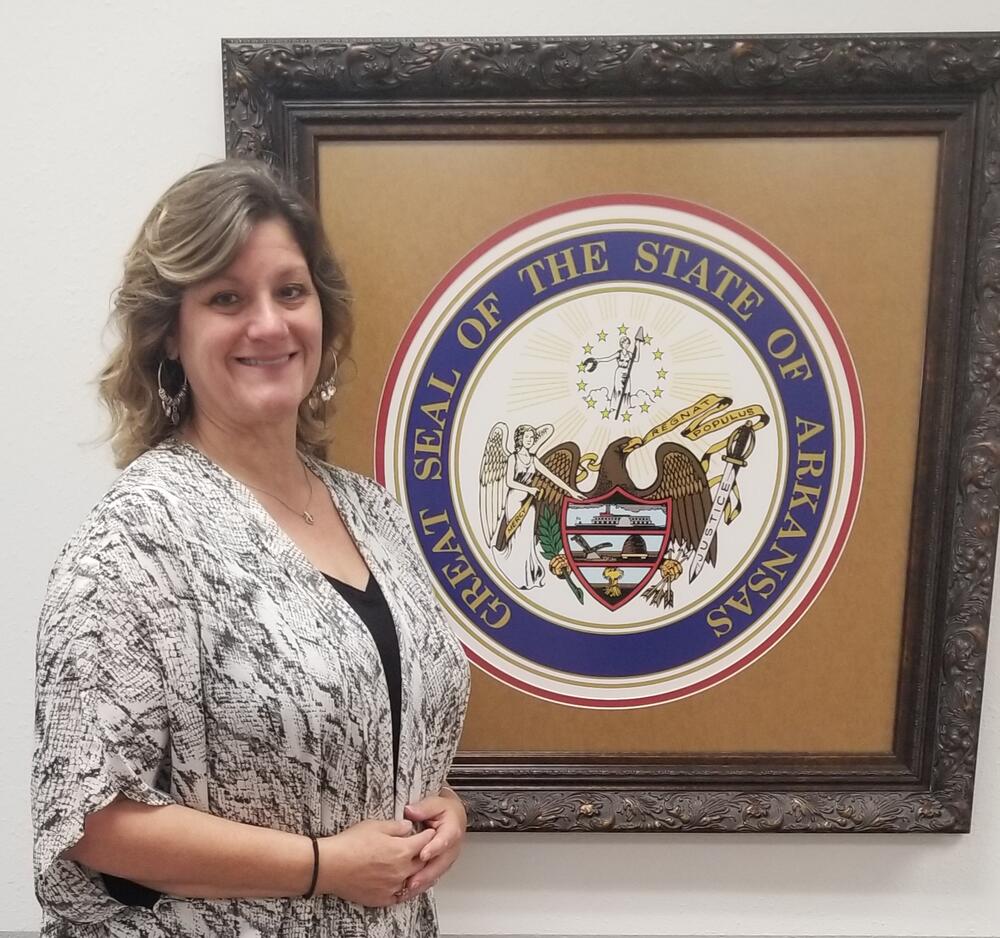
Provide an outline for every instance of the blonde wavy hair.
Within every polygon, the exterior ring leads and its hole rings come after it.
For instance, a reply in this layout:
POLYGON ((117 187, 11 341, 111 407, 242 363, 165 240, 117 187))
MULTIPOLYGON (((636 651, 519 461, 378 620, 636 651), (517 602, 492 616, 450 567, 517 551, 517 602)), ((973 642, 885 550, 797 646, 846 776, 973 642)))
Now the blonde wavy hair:
MULTIPOLYGON (((257 223, 280 218, 287 223, 305 258, 322 310, 322 353, 317 385, 328 380, 349 350, 352 325, 349 294, 344 275, 328 245, 314 210, 303 198, 262 163, 228 159, 199 168, 183 176, 157 201, 125 258, 123 278, 115 293, 109 324, 120 340, 99 375, 99 394, 111 416, 110 438, 118 467, 124 466, 177 431, 164 412, 158 394, 158 372, 167 357, 167 339, 175 334, 183 290, 221 272, 234 260, 257 223)), ((299 406, 297 432, 299 446, 309 453, 322 457, 330 440, 325 406, 314 412, 307 399, 299 406)), ((164 376, 178 384, 179 365, 164 369, 164 376)), ((190 394, 179 419, 181 427, 191 414, 190 394)))

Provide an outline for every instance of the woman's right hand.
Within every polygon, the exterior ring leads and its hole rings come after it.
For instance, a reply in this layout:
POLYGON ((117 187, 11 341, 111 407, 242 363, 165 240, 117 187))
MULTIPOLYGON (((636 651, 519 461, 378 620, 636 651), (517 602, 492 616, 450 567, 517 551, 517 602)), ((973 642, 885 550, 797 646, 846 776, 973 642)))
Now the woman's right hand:
POLYGON ((413 825, 408 821, 365 820, 346 829, 339 834, 319 840, 319 876, 316 893, 331 893, 351 902, 370 907, 393 905, 405 898, 400 892, 410 877, 426 865, 419 857, 420 852, 434 838, 435 832, 432 828, 413 834, 413 825))

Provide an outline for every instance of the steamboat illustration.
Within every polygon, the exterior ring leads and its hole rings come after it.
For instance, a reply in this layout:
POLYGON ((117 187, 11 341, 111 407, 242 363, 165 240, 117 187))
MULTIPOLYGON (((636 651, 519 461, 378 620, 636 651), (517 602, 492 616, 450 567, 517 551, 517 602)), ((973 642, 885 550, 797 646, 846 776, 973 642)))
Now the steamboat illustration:
POLYGON ((597 515, 589 522, 576 522, 580 526, 585 525, 599 527, 655 527, 656 523, 649 514, 628 514, 615 512, 609 504, 601 513, 597 515))

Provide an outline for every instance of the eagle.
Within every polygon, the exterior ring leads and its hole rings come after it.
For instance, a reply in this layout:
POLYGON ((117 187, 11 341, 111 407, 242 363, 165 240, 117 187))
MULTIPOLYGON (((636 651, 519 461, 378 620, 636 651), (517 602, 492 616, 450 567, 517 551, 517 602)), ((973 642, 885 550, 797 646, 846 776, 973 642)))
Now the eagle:
MULTIPOLYGON (((657 473, 654 483, 642 489, 635 485, 628 470, 627 457, 644 443, 641 438, 624 436, 609 442, 600 461, 595 482, 589 491, 580 493, 587 499, 599 497, 618 486, 633 497, 646 500, 672 500, 672 518, 668 547, 679 548, 686 553, 697 549, 705 529, 713 501, 708 478, 700 461, 686 446, 673 442, 662 442, 657 447, 653 458, 657 473)), ((537 495, 526 495, 522 504, 527 508, 532 502, 537 509, 534 513, 535 537, 539 537, 541 521, 547 506, 559 517, 566 488, 575 488, 581 461, 580 447, 570 440, 550 447, 536 459, 540 464, 525 484, 537 490, 537 495), (564 485, 557 485, 551 477, 560 480, 564 485)), ((480 474, 481 496, 480 505, 484 529, 496 532, 495 521, 506 491, 504 468, 509 451, 506 445, 506 425, 497 424, 492 430, 486 446, 480 474)), ((713 538, 706 559, 715 565, 717 553, 717 539, 713 538)))
MULTIPOLYGON (((653 483, 643 489, 635 486, 627 467, 628 455, 642 445, 641 439, 623 436, 609 443, 600 461, 596 481, 585 497, 593 498, 603 495, 617 486, 634 497, 645 500, 671 499, 673 504, 671 529, 668 546, 677 546, 694 551, 701 540, 712 506, 712 496, 707 475, 698 458, 687 447, 674 442, 662 442, 657 447, 654 458, 657 474, 653 483)), ((549 448, 540 460, 551 472, 571 485, 576 478, 581 456, 578 444, 568 441, 549 448)), ((542 505, 547 504, 559 515, 564 494, 539 472, 530 484, 542 490, 537 500, 542 505)), ((714 538, 706 558, 714 565, 716 560, 717 543, 714 538)), ((542 513, 540 509, 536 516, 536 528, 542 513)))

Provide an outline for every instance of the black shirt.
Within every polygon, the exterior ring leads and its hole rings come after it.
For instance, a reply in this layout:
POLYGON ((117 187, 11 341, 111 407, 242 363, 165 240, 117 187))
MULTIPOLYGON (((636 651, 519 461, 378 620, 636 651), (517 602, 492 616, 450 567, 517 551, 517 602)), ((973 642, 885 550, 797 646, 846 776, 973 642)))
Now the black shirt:
POLYGON ((378 583, 374 576, 370 575, 365 590, 360 590, 325 574, 331 584, 351 606, 370 632, 378 650, 386 678, 390 703, 392 726, 394 778, 398 768, 398 759, 401 717, 401 670, 398 638, 390 609, 378 583))

